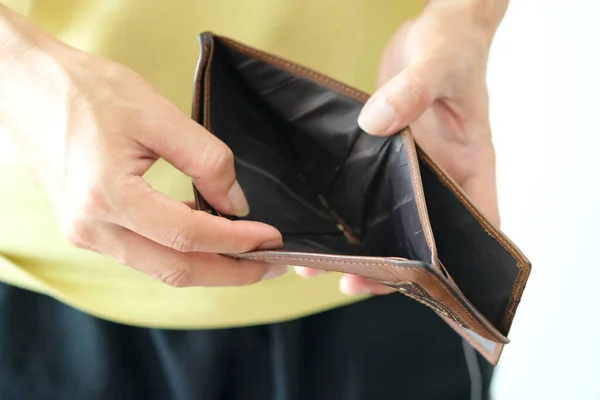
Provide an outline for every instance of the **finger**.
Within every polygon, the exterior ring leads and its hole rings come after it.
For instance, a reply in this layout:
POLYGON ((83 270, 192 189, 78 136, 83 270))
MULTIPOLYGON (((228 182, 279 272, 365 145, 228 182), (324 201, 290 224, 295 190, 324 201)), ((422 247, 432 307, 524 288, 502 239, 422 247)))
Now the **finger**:
POLYGON ((196 210, 196 202, 192 200, 193 201, 183 201, 183 203, 191 209, 196 210))
POLYGON ((240 253, 255 249, 272 249, 282 245, 282 235, 273 227, 259 222, 247 221, 233 221, 189 208, 186 204, 176 201, 152 188, 139 176, 131 175, 117 180, 110 194, 112 204, 107 208, 112 210, 104 215, 105 220, 124 227, 162 245, 181 252, 236 253, 240 253))
POLYGON ((436 63, 430 61, 416 64, 408 67, 385 84, 370 98, 359 115, 358 122, 360 126, 365 132, 375 135, 390 135, 398 132, 420 117, 441 92, 441 86, 444 70, 436 63))
POLYGON ((353 296, 364 295, 378 295, 393 293, 395 289, 373 282, 363 277, 347 274, 340 277, 340 290, 345 294, 353 296))
POLYGON ((237 286, 250 284, 282 275, 287 271, 286 267, 246 260, 239 260, 215 254, 201 253, 182 253, 163 246, 117 225, 105 223, 102 229, 97 230, 96 237, 98 245, 97 251, 112 257, 123 264, 132 267, 157 279, 168 285, 176 287, 205 286, 237 286))
POLYGON ((294 269, 296 273, 300 276, 304 278, 309 278, 320 275, 321 275, 325 273, 327 271, 318 269, 305 267, 297 266, 295 266, 294 269))
POLYGON ((145 139, 143 143, 178 169, 192 178, 196 186, 206 201, 221 213, 243 217, 248 215, 249 207, 245 196, 236 179, 233 153, 224 143, 191 119, 183 116, 179 118, 170 118, 171 126, 159 129, 160 134, 145 139))

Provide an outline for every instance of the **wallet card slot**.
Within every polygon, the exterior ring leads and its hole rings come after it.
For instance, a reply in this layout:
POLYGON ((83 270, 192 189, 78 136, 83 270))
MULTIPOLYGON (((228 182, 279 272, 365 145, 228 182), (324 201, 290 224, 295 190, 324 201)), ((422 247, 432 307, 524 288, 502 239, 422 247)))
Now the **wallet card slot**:
MULTIPOLYGON (((331 138, 324 142, 323 136, 315 133, 309 134, 303 130, 315 123, 307 120, 317 119, 329 107, 335 106, 336 97, 325 91, 318 96, 318 102, 299 106, 294 112, 284 116, 268 103, 276 100, 277 89, 292 85, 305 85, 304 90, 314 90, 300 79, 292 79, 289 74, 280 74, 268 69, 261 69, 258 61, 247 59, 237 59, 223 51, 213 51, 210 73, 211 88, 210 130, 230 147, 235 155, 236 174, 250 204, 250 213, 245 219, 261 221, 276 227, 283 233, 285 242, 292 235, 311 233, 315 237, 324 232, 336 232, 337 239, 360 246, 360 242, 342 216, 326 201, 324 193, 328 191, 346 155, 337 145, 335 154, 331 154, 331 138), (242 74, 258 73, 266 84, 259 88, 252 86, 252 80, 242 74), (236 118, 230 118, 227 111, 236 109, 236 118)), ((359 131, 355 122, 350 130, 341 134, 346 137, 356 137, 351 131, 359 131)), ((348 143, 351 149, 354 138, 348 143)), ((333 248, 341 248, 337 243, 333 248)), ((358 252, 354 246, 352 253, 358 252)))
MULTIPOLYGON (((233 150, 235 157, 236 175, 250 205, 250 214, 246 219, 257 220, 272 225, 285 232, 336 232, 338 223, 320 201, 319 189, 322 185, 307 176, 306 165, 301 156, 302 149, 308 145, 302 136, 291 127, 282 122, 245 82, 223 56, 221 52, 214 52, 211 68, 211 131, 233 150), (230 118, 229 114, 230 110, 236 110, 236 118, 230 118)), ((335 165, 327 165, 330 161, 322 156, 317 156, 318 148, 310 147, 315 156, 316 164, 308 167, 325 171, 334 169, 335 165)))
MULTIPOLYGON (((529 263, 511 243, 482 217, 433 163, 427 161, 438 181, 457 199, 469 217, 480 225, 475 241, 482 239, 481 232, 490 236, 499 247, 511 255, 519 270, 507 302, 491 311, 481 304, 487 300, 474 291, 477 273, 469 276, 480 261, 469 260, 464 245, 458 257, 447 249, 436 253, 436 242, 450 246, 456 240, 465 242, 464 238, 453 236, 452 230, 440 223, 439 212, 455 213, 456 209, 436 197, 427 176, 429 172, 421 163, 428 158, 414 144, 409 128, 389 138, 379 138, 364 134, 357 127, 356 118, 368 96, 313 71, 224 38, 217 38, 207 70, 203 105, 211 113, 201 121, 214 120, 218 126, 205 125, 232 148, 237 159, 236 172, 250 202, 251 214, 248 219, 270 223, 284 233, 284 248, 273 252, 269 262, 291 262, 290 256, 300 263, 313 263, 313 267, 347 272, 348 268, 360 275, 372 277, 391 286, 418 283, 423 291, 411 291, 411 295, 445 317, 468 341, 470 332, 497 343, 488 349, 477 348, 493 363, 497 362, 507 332, 529 271, 529 263), (402 257, 402 271, 427 269, 437 282, 421 274, 393 275, 387 280, 379 269, 402 257), (331 268, 327 256, 339 260, 359 256, 331 268), (279 185, 264 181, 265 172, 275 178, 279 185), (435 222, 430 223, 429 213, 436 213, 435 222), (279 186, 289 197, 274 189, 270 186, 279 186), (404 263, 421 263, 416 269, 404 263), (210 98, 212 84, 217 97, 210 98), (229 117, 230 110, 235 110, 235 116, 229 117), (252 173, 264 176, 258 180, 252 173), (234 97, 236 103, 227 102, 234 97)), ((263 258, 264 250, 234 256, 253 259, 263 258)), ((476 226, 455 220, 451 226, 476 226)), ((479 265, 481 271, 498 266, 479 265)), ((481 252, 497 252, 489 247, 481 252)), ((201 195, 198 204, 204 208, 201 195)))
POLYGON ((211 71, 213 88, 212 105, 211 131, 231 147, 238 160, 236 167, 238 178, 249 200, 251 213, 247 218, 271 224, 281 231, 290 233, 340 231, 347 242, 359 246, 363 255, 401 257, 431 262, 431 254, 424 239, 415 204, 415 198, 401 137, 385 138, 367 135, 356 125, 362 103, 330 89, 223 45, 216 41, 211 71), (399 180, 401 193, 389 185, 390 169, 398 168, 404 176, 399 180), (236 126, 233 121, 226 125, 228 107, 236 110, 236 126), (273 185, 286 186, 285 192, 274 192, 273 185), (324 222, 318 223, 310 213, 318 215, 324 222), (387 212, 390 218, 380 219, 387 212), (317 207, 315 197, 321 203, 317 207), (234 100, 238 103, 229 107, 234 100))
POLYGON ((283 233, 283 247, 279 250, 306 253, 316 253, 336 255, 362 255, 364 251, 359 243, 352 243, 345 237, 343 233, 338 232, 336 233, 319 233, 301 234, 295 233, 291 235, 283 233))
POLYGON ((501 244, 485 231, 477 219, 461 202, 448 185, 442 182, 429 163, 419 159, 424 191, 429 211, 429 217, 436 240, 438 255, 447 272, 469 301, 501 332, 505 334, 508 330, 505 320, 511 299, 511 295, 520 271, 516 260, 501 244))

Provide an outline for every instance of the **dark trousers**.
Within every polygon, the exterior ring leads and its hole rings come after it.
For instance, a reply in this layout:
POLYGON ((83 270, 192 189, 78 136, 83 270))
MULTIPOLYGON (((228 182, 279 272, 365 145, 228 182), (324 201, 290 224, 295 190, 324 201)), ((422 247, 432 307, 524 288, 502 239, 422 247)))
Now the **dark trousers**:
POLYGON ((435 315, 425 307, 399 294, 379 297, 296 320, 269 325, 215 330, 166 330, 131 327, 98 319, 64 305, 48 297, 0 284, 0 400, 85 400, 89 399, 198 400, 242 399, 247 400, 317 400, 486 399, 493 369, 435 315))

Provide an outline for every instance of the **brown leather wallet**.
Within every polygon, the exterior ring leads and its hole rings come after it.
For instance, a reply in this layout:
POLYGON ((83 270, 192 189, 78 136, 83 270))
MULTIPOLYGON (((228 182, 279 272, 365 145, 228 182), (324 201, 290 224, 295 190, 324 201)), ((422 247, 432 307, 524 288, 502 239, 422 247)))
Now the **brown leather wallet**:
MULTIPOLYGON (((394 288, 435 311, 493 365, 498 361, 530 271, 530 262, 506 236, 489 222, 451 178, 434 163, 414 141, 409 126, 392 137, 382 138, 366 134, 357 126, 357 117, 368 95, 306 68, 223 37, 204 32, 200 37, 201 52, 197 66, 192 117, 228 145, 234 153, 237 176, 250 205, 250 214, 246 219, 264 222, 277 228, 283 233, 284 245, 279 250, 254 251, 228 256, 284 265, 302 266, 360 275, 394 288)), ((212 213, 216 212, 194 187, 197 208, 212 213)))

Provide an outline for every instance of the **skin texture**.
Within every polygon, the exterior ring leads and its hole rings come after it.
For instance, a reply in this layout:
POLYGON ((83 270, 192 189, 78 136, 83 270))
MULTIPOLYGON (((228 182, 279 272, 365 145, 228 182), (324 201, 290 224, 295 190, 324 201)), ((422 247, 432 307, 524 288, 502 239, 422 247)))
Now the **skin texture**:
MULTIPOLYGON (((111 61, 78 51, 50 37, 19 15, 0 5, 0 127, 9 137, 38 180, 54 210, 63 235, 75 246, 104 254, 175 287, 245 285, 285 273, 283 267, 226 258, 216 253, 236 253, 258 248, 277 248, 281 243, 281 235, 275 228, 256 222, 230 221, 193 210, 189 205, 174 201, 150 187, 141 177, 160 156, 192 178, 204 197, 220 212, 242 216, 248 213, 247 203, 236 181, 232 153, 224 144, 181 112, 135 72, 111 61), (36 109, 36 118, 30 118, 30 109, 36 109)), ((504 13, 507 0, 431 0, 418 17, 402 26, 391 39, 382 56, 378 77, 379 89, 365 107, 358 121, 364 130, 374 135, 389 135, 410 124, 418 142, 463 187, 476 203, 494 222, 499 224, 495 184, 494 155, 488 118, 488 100, 485 79, 487 56, 493 34, 504 13)), ((388 289, 356 276, 345 275, 340 282, 340 289, 348 294, 387 294, 388 289)), ((323 271, 297 268, 302 276, 309 277, 323 271)))
MULTIPOLYGON (((368 133, 384 136, 394 134, 409 124, 416 140, 433 159, 462 187, 475 203, 496 225, 500 225, 495 178, 495 157, 488 114, 488 96, 485 78, 488 53, 493 35, 504 14, 507 1, 430 1, 420 15, 402 25, 389 41, 382 55, 377 79, 378 89, 364 107, 359 118, 359 124, 368 133)), ((391 293, 391 289, 357 276, 345 275, 340 279, 340 290, 350 295, 391 293)), ((308 278, 324 272, 296 266, 296 273, 308 278)))
POLYGON ((281 245, 281 234, 273 227, 257 222, 234 222, 195 210, 156 191, 143 180, 142 176, 158 158, 162 157, 194 180, 205 198, 223 213, 246 215, 248 208, 244 195, 236 182, 232 152, 228 147, 177 109, 135 72, 110 61, 77 51, 53 39, 16 14, 0 5, 0 83, 3 93, 0 100, 0 127, 7 133, 41 185, 55 213, 63 235, 74 246, 104 254, 173 286, 226 286, 250 284, 286 272, 284 267, 228 258, 216 254, 242 252, 258 248, 274 248, 281 245), (30 109, 36 109, 36 118, 30 118, 30 109))

